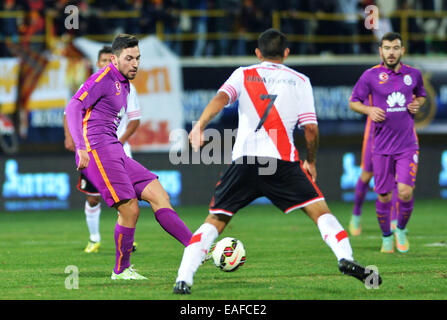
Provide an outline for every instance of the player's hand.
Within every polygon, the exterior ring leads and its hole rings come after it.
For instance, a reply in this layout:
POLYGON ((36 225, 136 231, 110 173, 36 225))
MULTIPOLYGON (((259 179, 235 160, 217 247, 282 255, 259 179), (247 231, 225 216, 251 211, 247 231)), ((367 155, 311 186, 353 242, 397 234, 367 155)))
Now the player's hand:
POLYGON ((189 135, 189 140, 194 151, 197 152, 202 145, 203 147, 204 141, 204 134, 200 126, 200 124, 198 121, 194 126, 189 135))
POLYGON ((381 122, 385 120, 385 111, 382 109, 381 108, 372 106, 367 109, 368 111, 368 116, 375 122, 381 122))
POLYGON ((421 107, 421 106, 418 100, 413 100, 412 102, 407 105, 407 107, 409 111, 411 114, 415 114, 419 112, 421 107))
POLYGON ((77 152, 79 160, 78 166, 77 169, 79 171, 84 169, 87 168, 90 160, 90 158, 87 151, 79 149, 77 152))
POLYGON ((315 162, 308 162, 306 159, 303 164, 303 168, 309 173, 314 183, 315 181, 316 183, 317 174, 315 162))
POLYGON ((73 139, 70 137, 66 137, 64 141, 65 148, 70 151, 74 152, 75 150, 75 145, 73 139))

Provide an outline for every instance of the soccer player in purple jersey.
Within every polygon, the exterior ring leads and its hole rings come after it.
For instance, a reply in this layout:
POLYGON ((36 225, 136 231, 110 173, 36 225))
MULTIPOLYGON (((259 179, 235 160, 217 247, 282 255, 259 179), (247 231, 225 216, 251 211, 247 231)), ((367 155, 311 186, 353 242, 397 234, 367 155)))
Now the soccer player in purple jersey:
MULTIPOLYGON (((355 195, 353 212, 349 224, 349 231, 352 236, 360 236, 362 229, 361 221, 362 211, 362 207, 368 191, 370 182, 373 176, 373 170, 372 161, 373 127, 371 118, 367 116, 365 127, 362 147, 361 164, 361 168, 362 170, 355 187, 355 195)), ((395 232, 397 225, 397 217, 396 206, 397 184, 393 192, 391 222, 391 231, 395 232)))
POLYGON ((90 77, 72 98, 66 109, 66 117, 69 130, 75 144, 77 168, 97 189, 107 204, 120 212, 115 228, 116 262, 111 278, 115 280, 140 279, 147 279, 135 271, 130 263, 135 230, 139 214, 138 199, 145 200, 150 204, 157 220, 163 228, 185 246, 189 243, 192 234, 171 206, 169 196, 158 181, 158 177, 140 164, 125 154, 123 147, 116 134, 119 123, 127 108, 127 96, 129 92, 129 81, 135 78, 140 61, 140 54, 137 37, 125 34, 120 34, 113 40, 111 63, 90 77))
POLYGON ((413 193, 418 165, 419 147, 414 125, 414 116, 425 102, 426 93, 424 88, 422 74, 418 69, 411 67, 400 62, 405 50, 402 46, 401 36, 397 33, 391 32, 384 35, 380 43, 379 52, 383 63, 365 71, 356 84, 350 99, 350 108, 355 111, 369 116, 373 122, 373 132, 372 159, 375 184, 375 190, 378 195, 376 203, 376 211, 383 238, 381 252, 389 253, 394 252, 394 243, 390 226, 390 221, 393 189, 397 183, 398 194, 396 204, 397 209, 396 248, 401 252, 407 252, 409 248, 409 242, 405 230, 413 210, 414 202, 413 193), (368 99, 371 94, 371 106, 363 104, 368 99))

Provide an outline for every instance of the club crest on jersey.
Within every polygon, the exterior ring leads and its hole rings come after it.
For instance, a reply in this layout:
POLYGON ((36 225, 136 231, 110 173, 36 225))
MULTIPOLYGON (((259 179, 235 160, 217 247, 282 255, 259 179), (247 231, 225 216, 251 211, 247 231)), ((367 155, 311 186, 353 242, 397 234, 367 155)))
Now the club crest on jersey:
POLYGON ((115 83, 116 91, 117 89, 116 95, 119 95, 121 92, 121 87, 119 82, 117 80, 115 83))
POLYGON ((382 83, 387 81, 389 77, 387 73, 386 72, 382 72, 379 74, 379 78, 381 82, 382 83))
POLYGON ((406 85, 409 86, 411 85, 413 81, 412 82, 412 77, 408 74, 404 76, 403 80, 406 85))

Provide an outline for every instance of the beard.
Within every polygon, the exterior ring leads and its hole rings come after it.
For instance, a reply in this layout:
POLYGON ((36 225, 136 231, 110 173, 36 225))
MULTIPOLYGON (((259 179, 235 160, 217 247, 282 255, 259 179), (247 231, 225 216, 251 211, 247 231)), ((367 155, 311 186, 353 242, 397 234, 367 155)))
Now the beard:
POLYGON ((395 57, 395 62, 391 64, 390 65, 384 57, 383 61, 385 66, 390 69, 394 69, 400 62, 401 58, 399 55, 399 57, 395 57))

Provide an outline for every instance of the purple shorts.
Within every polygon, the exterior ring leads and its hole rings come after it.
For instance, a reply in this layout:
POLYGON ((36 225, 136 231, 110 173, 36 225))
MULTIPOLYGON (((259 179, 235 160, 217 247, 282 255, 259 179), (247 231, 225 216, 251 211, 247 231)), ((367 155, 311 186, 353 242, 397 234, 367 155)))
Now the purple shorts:
POLYGON ((95 186, 108 206, 112 207, 116 203, 125 200, 137 198, 141 201, 141 193, 147 185, 158 177, 136 161, 126 155, 120 142, 95 149, 89 152, 90 160, 88 167, 81 172, 86 176, 89 181, 95 186))
POLYGON ((394 155, 382 155, 374 154, 373 157, 375 188, 376 193, 381 194, 387 193, 393 190, 396 183, 402 183, 414 187, 415 185, 418 163, 419 151, 415 150, 416 151, 410 151, 394 155))

